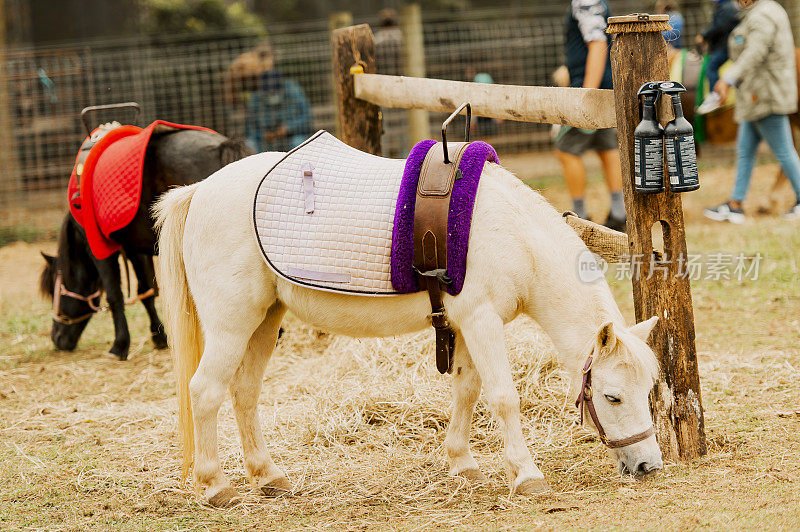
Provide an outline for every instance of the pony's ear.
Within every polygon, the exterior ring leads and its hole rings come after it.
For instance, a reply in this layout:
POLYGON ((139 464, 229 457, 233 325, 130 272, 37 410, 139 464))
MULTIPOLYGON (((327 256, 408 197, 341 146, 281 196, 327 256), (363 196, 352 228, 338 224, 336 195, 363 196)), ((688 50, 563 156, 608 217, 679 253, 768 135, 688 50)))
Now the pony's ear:
POLYGON ((607 322, 603 324, 598 332, 597 339, 597 351, 603 351, 610 352, 615 348, 617 341, 617 337, 615 332, 613 322, 607 322))
POLYGON ((40 251, 41 256, 45 259, 46 263, 40 275, 39 286, 40 293, 45 297, 53 297, 54 293, 54 287, 56 262, 56 258, 40 251))
POLYGON ((639 323, 629 328, 629 331, 642 340, 646 342, 648 339, 651 332, 655 326, 659 318, 658 316, 654 316, 649 319, 639 323))

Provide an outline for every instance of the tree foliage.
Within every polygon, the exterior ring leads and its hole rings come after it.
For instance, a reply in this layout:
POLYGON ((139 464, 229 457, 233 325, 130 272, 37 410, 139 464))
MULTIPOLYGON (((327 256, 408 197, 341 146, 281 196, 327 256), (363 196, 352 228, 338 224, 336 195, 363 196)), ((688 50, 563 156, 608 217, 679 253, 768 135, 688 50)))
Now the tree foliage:
POLYGON ((244 1, 228 2, 224 0, 142 0, 145 21, 144 28, 148 33, 156 34, 171 33, 199 33, 242 29, 261 34, 265 33, 264 25, 261 19, 247 9, 244 1))

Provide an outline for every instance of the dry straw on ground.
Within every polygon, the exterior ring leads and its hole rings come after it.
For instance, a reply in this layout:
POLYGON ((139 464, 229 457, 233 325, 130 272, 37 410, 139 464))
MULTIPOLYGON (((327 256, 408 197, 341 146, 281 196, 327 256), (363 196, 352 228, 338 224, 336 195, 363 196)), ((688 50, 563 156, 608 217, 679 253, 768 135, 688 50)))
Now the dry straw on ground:
MULTIPOLYGON (((443 441, 450 410, 449 378, 438 375, 433 364, 433 337, 429 332, 382 339, 356 339, 321 335, 290 319, 288 331, 269 367, 261 402, 261 421, 277 462, 288 471, 299 497, 288 504, 309 504, 315 513, 358 503, 404 505, 411 511, 425 505, 429 511, 443 514, 436 518, 438 523, 446 522, 447 509, 461 498, 472 496, 472 487, 463 480, 448 478, 443 441)), ((551 345, 532 322, 521 318, 508 327, 509 355, 513 361, 520 390, 526 432, 539 450, 568 445, 575 437, 574 415, 564 413, 565 386, 552 359, 551 345)), ((502 441, 482 403, 476 411, 471 444, 484 470, 490 475, 489 486, 492 492, 506 494, 508 490, 502 468, 502 441)), ((243 475, 232 415, 226 406, 221 427, 224 462, 239 478, 243 475)), ((256 494, 246 502, 261 505, 264 501, 256 494)))
MULTIPOLYGON (((223 511, 200 506, 190 487, 180 486, 173 374, 168 352, 153 351, 147 337, 147 320, 139 306, 128 309, 133 335, 132 359, 124 364, 101 357, 114 337, 109 315, 93 318, 76 353, 54 352, 49 338, 50 308, 34 293, 41 262, 39 247, 51 252, 54 244, 13 244, 0 250, 0 529, 98 530, 117 529, 405 529, 655 529, 797 529, 800 520, 800 419, 796 415, 798 402, 800 306, 797 252, 800 247, 796 226, 778 220, 757 218, 737 229, 702 221, 700 209, 714 203, 732 176, 730 169, 704 170, 703 189, 684 198, 692 252, 764 252, 759 282, 705 281, 693 285, 698 354, 709 444, 709 456, 684 464, 669 464, 652 482, 622 483, 604 447, 576 424, 577 416, 553 358, 553 347, 535 325, 522 319, 507 326, 507 346, 521 399, 528 446, 556 492, 548 498, 508 497, 499 431, 480 402, 475 415, 470 443, 489 482, 478 486, 448 477, 443 441, 450 410, 449 379, 434 370, 431 333, 384 339, 359 340, 321 334, 291 318, 265 377, 259 412, 269 448, 297 488, 295 497, 269 500, 247 487, 238 437, 229 401, 220 412, 220 447, 224 468, 245 498, 243 505, 223 511)), ((613 285, 625 315, 632 315, 629 282, 613 285)), ((602 197, 603 181, 590 182, 590 197, 602 197)), ((778 166, 760 168, 761 177, 772 178, 778 166)), ((553 193, 569 204, 565 190, 552 187, 553 193)), ((769 180, 755 178, 756 191, 769 180)))
MULTIPOLYGON (((260 418, 274 460, 288 472, 297 495, 274 503, 249 490, 244 473, 237 430, 229 401, 220 412, 220 453, 224 468, 246 499, 236 511, 266 513, 278 518, 288 505, 296 512, 332 516, 353 506, 392 505, 395 511, 413 513, 423 508, 437 525, 455 525, 464 517, 463 504, 478 497, 496 499, 501 506, 513 506, 504 474, 501 435, 482 403, 477 406, 472 433, 472 448, 489 481, 482 485, 472 485, 461 479, 449 477, 443 443, 451 406, 449 377, 437 374, 433 362, 433 337, 429 332, 381 339, 358 339, 322 334, 289 317, 286 331, 269 365, 260 402, 260 418)), ((55 441, 79 455, 102 453, 107 459, 82 468, 70 481, 79 492, 110 492, 133 505, 152 505, 169 493, 181 494, 194 504, 190 487, 180 486, 175 430, 176 417, 171 366, 167 354, 151 351, 144 341, 134 347, 133 360, 122 368, 112 360, 80 359, 64 363, 47 363, 47 386, 25 390, 42 398, 32 407, 14 413, 14 421, 3 431, 14 442, 13 453, 35 471, 49 466, 34 457, 38 441, 55 441), (53 389, 65 392, 52 397, 53 389), (95 390, 90 395, 79 390, 95 390)), ((521 317, 507 327, 507 344, 520 394, 525 433, 534 452, 554 453, 590 436, 577 425, 574 409, 567 406, 566 385, 553 358, 554 351, 549 341, 534 322, 521 317)), ((338 517, 327 524, 340 524, 338 517)))

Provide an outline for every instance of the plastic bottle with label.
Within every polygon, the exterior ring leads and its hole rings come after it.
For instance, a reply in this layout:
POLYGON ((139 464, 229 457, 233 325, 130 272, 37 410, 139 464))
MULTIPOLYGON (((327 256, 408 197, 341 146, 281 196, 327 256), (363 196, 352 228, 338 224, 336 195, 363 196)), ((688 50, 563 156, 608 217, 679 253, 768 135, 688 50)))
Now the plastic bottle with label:
POLYGON ((657 119, 655 105, 660 93, 657 82, 647 82, 639 89, 638 94, 640 102, 641 120, 634 131, 635 148, 634 153, 634 187, 637 192, 644 193, 656 193, 664 191, 664 130, 657 119))
POLYGON ((697 163, 695 142, 693 128, 691 124, 684 116, 681 103, 680 94, 686 91, 685 87, 677 82, 667 81, 659 83, 658 87, 661 93, 671 96, 675 118, 666 124, 664 128, 665 147, 670 188, 673 193, 686 192, 696 190, 700 187, 697 163))

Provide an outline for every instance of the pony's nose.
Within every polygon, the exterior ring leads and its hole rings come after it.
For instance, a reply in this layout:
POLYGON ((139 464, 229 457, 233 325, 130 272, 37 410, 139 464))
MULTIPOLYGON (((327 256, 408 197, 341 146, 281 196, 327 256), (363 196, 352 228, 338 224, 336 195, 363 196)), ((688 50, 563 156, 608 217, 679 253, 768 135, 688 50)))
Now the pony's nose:
POLYGON ((78 342, 72 340, 69 336, 62 331, 54 328, 51 334, 51 338, 57 350, 70 351, 74 350, 78 342))
POLYGON ((637 476, 644 476, 655 471, 661 470, 663 467, 663 463, 661 459, 652 462, 648 461, 642 461, 637 464, 635 472, 637 476))

